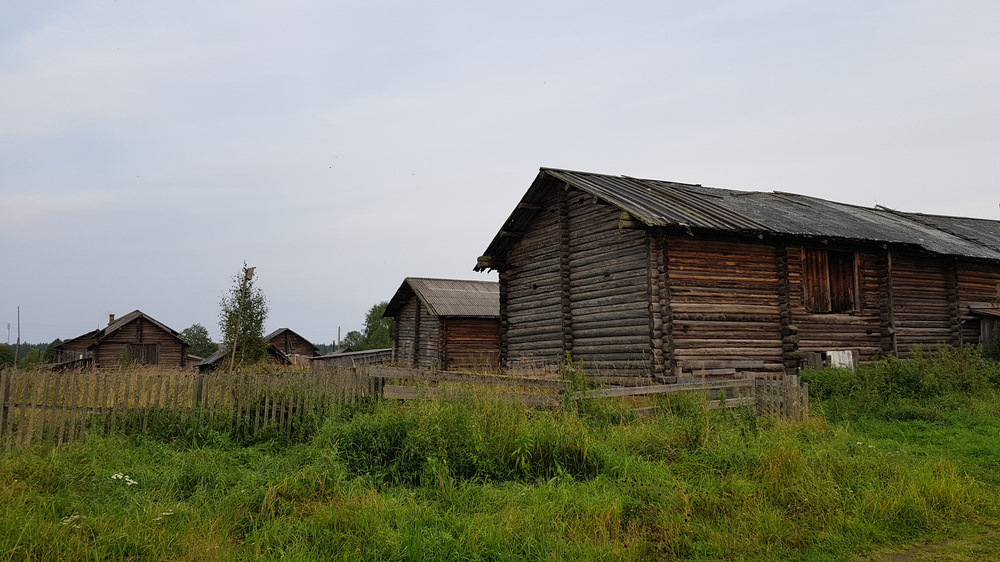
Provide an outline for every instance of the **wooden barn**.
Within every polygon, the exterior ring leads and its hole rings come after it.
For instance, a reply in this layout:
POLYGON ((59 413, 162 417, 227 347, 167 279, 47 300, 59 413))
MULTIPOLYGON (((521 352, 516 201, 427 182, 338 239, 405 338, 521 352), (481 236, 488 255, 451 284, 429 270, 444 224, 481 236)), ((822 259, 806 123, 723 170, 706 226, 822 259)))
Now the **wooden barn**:
POLYGON ((56 347, 60 362, 77 361, 85 361, 97 368, 110 368, 128 364, 153 365, 170 369, 183 369, 187 367, 187 350, 189 346, 181 340, 179 333, 138 310, 116 319, 114 315, 109 315, 109 326, 66 341, 56 347))
POLYGON ((293 331, 287 328, 281 328, 265 336, 265 341, 278 349, 295 364, 303 364, 308 365, 309 358, 313 357, 318 355, 318 348, 313 344, 293 331))
POLYGON ((543 168, 478 262, 475 270, 498 270, 500 275, 501 363, 508 367, 539 361, 557 361, 568 353, 590 370, 670 382, 680 377, 725 376, 744 371, 793 372, 804 364, 847 350, 864 362, 888 355, 909 356, 917 349, 976 342, 1000 314, 1000 221, 907 213, 879 207, 866 208, 783 192, 746 192, 677 183, 543 168))
POLYGON ((499 364, 500 327, 499 322, 499 284, 494 282, 407 277, 389 302, 383 316, 395 319, 393 346, 395 363, 423 368, 456 369, 496 369, 499 364))

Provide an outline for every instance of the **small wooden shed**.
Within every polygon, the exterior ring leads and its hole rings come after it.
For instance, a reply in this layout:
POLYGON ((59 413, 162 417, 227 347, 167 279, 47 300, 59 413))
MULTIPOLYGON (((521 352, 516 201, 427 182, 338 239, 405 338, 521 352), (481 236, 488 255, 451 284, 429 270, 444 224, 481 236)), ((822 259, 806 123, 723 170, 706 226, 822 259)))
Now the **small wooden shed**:
POLYGON ((729 376, 745 371, 790 372, 831 352, 851 350, 862 362, 890 355, 907 357, 920 348, 978 342, 1000 312, 1000 221, 902 212, 880 207, 867 208, 784 192, 748 192, 663 181, 543 168, 477 263, 475 270, 498 270, 500 275, 501 363, 506 367, 540 361, 558 361, 568 353, 590 370, 672 382, 680 377, 729 376))
MULTIPOLYGON (((196 367, 198 371, 203 373, 212 372, 221 367, 225 367, 229 366, 232 356, 229 351, 224 345, 220 345, 218 350, 202 360, 196 367)), ((273 344, 268 344, 266 350, 267 355, 270 361, 278 365, 293 365, 293 361, 273 344)))
POLYGON ((66 341, 56 347, 60 362, 89 359, 95 368, 110 368, 128 364, 153 365, 170 369, 184 369, 187 365, 187 350, 189 346, 182 340, 179 333, 140 311, 136 310, 116 319, 114 315, 109 315, 109 326, 66 341))
POLYGON ((395 319, 393 342, 394 361, 399 364, 423 368, 456 369, 496 369, 499 365, 500 326, 499 321, 499 287, 498 282, 407 277, 387 305, 383 316, 395 319))
POLYGON ((288 328, 281 328, 265 336, 265 341, 278 349, 295 364, 308 364, 308 359, 318 355, 318 348, 306 339, 288 328))

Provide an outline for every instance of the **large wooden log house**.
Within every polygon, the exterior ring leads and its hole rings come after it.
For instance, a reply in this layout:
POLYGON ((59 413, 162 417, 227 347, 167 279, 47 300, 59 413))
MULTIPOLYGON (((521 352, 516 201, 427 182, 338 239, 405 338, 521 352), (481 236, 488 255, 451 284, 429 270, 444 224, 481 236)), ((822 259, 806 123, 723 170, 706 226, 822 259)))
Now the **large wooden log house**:
POLYGON ((495 282, 407 277, 387 305, 383 316, 395 319, 393 342, 394 361, 398 364, 422 368, 455 369, 496 369, 499 365, 499 285, 495 282))
POLYGON ((994 330, 1000 310, 1000 221, 907 213, 879 207, 865 208, 789 193, 746 192, 667 182, 543 168, 478 262, 475 270, 498 270, 500 275, 501 361, 507 368, 538 361, 556 361, 569 356, 591 370, 671 382, 679 377, 722 376, 744 371, 791 372, 831 351, 854 350, 862 362, 893 354, 905 358, 919 348, 979 342, 984 331, 994 330))
POLYGON ((187 350, 189 346, 181 339, 179 333, 140 311, 136 310, 119 318, 110 314, 108 326, 66 341, 56 347, 60 362, 71 362, 86 363, 98 368, 110 368, 130 364, 153 365, 169 369, 184 369, 187 365, 187 350))

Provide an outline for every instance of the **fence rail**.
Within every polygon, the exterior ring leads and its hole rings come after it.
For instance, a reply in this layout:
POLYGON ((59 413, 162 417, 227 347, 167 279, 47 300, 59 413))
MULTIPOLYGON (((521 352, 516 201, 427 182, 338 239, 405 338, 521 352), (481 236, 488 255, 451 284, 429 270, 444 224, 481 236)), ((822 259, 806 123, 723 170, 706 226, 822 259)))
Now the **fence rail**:
MULTIPOLYGON (((63 444, 89 433, 115 432, 144 433, 167 424, 181 425, 193 419, 221 429, 225 428, 251 435, 264 430, 295 437, 308 430, 308 419, 320 420, 332 405, 355 402, 368 396, 396 399, 431 398, 464 399, 486 386, 498 388, 495 394, 536 407, 558 406, 562 399, 619 398, 686 392, 703 393, 709 408, 755 407, 761 413, 796 419, 808 415, 808 387, 795 376, 773 376, 711 381, 703 383, 616 387, 587 391, 573 391, 567 381, 557 379, 465 374, 372 366, 353 368, 324 368, 311 371, 284 370, 267 374, 199 373, 133 370, 129 371, 0 371, 0 445, 5 449, 41 443, 63 444)), ((638 408, 640 414, 651 413, 653 408, 638 408)))

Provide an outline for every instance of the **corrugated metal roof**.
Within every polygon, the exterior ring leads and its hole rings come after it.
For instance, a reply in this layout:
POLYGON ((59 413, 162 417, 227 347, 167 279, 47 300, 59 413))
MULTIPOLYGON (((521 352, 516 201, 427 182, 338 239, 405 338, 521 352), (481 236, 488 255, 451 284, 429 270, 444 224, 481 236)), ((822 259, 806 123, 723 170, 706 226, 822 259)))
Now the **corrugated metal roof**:
POLYGON ((388 317, 396 317, 411 295, 415 294, 433 315, 448 317, 499 317, 499 283, 491 281, 440 279, 407 277, 389 303, 383 316, 388 317))
POLYGON ((686 184, 636 179, 627 177, 619 177, 560 170, 545 170, 548 174, 627 211, 634 217, 649 225, 661 226, 672 225, 709 228, 721 228, 729 230, 763 230, 767 227, 701 197, 697 194, 685 190, 686 184))
MULTIPOLYGON (((1000 261, 1000 221, 904 213, 882 208, 868 208, 783 192, 752 192, 706 187, 699 185, 542 168, 526 194, 487 249, 485 256, 503 257, 530 225, 538 211, 533 205, 543 202, 550 193, 564 183, 621 209, 648 226, 684 229, 690 232, 703 231, 768 234, 872 242, 913 247, 937 254, 1000 261)), ((477 265, 476 270, 488 269, 490 265, 477 265)))
POLYGON ((967 240, 987 247, 1000 253, 1000 221, 962 217, 956 217, 915 213, 900 213, 912 220, 931 226, 939 230, 947 232, 967 240))

